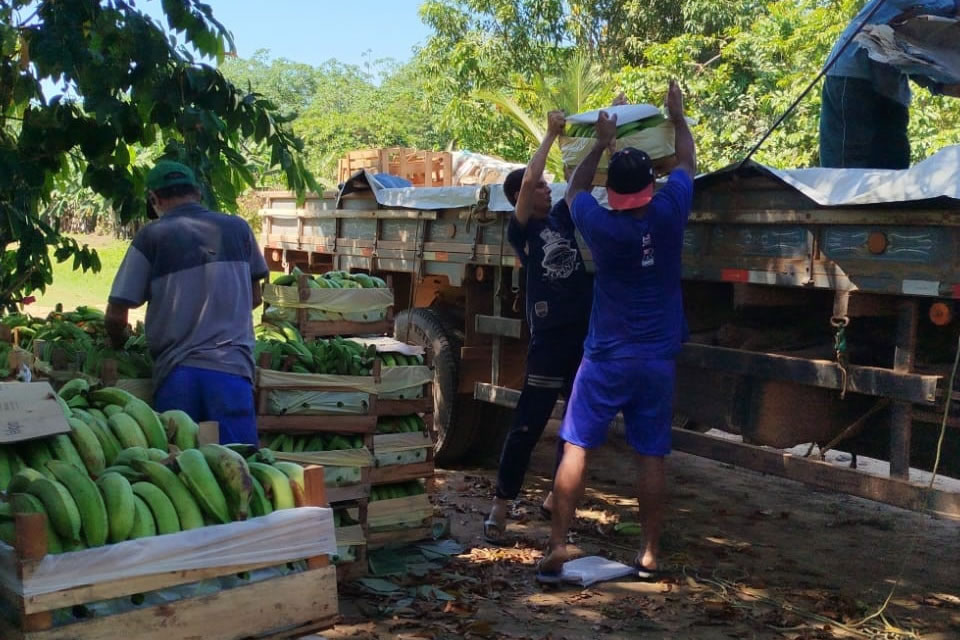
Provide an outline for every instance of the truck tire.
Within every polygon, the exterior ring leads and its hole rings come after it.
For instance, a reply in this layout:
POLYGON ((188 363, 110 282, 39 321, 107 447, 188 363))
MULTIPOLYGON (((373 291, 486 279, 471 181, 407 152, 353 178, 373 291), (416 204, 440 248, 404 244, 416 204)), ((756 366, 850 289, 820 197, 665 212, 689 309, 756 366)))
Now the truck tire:
POLYGON ((458 412, 459 361, 461 342, 452 332, 445 328, 438 314, 429 309, 417 308, 400 312, 395 316, 394 337, 399 340, 423 346, 432 358, 434 370, 434 423, 438 439, 435 448, 435 462, 440 466, 446 466, 462 460, 470 450, 474 439, 475 422, 471 420, 459 420, 458 412))

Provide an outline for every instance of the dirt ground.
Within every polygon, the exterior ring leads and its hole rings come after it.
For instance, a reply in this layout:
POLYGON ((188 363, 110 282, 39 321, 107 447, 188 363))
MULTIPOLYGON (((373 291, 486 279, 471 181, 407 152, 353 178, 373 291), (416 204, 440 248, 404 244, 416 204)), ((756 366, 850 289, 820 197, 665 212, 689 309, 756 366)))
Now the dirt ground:
MULTIPOLYGON (((405 585, 431 584, 456 598, 450 602, 419 598, 398 608, 389 598, 369 596, 351 584, 342 588, 343 623, 323 635, 327 638, 497 638, 571 640, 581 638, 688 638, 705 639, 924 638, 939 640, 960 638, 960 528, 956 522, 943 521, 843 495, 814 491, 802 485, 676 452, 669 460, 669 512, 663 547, 669 577, 655 585, 630 579, 582 588, 541 589, 533 582, 534 566, 547 537, 547 523, 539 519, 536 509, 546 490, 555 440, 550 433, 538 447, 526 490, 517 505, 510 528, 514 544, 497 549, 483 542, 480 529, 492 490, 492 470, 440 472, 436 514, 450 517, 452 536, 467 548, 441 571, 405 578, 405 585), (862 622, 882 606, 899 576, 899 584, 883 614, 862 622)), ((624 442, 615 439, 592 458, 588 494, 579 512, 572 540, 582 553, 602 555, 629 562, 639 539, 614 530, 615 524, 636 521, 635 499, 631 499, 631 457, 624 442)))

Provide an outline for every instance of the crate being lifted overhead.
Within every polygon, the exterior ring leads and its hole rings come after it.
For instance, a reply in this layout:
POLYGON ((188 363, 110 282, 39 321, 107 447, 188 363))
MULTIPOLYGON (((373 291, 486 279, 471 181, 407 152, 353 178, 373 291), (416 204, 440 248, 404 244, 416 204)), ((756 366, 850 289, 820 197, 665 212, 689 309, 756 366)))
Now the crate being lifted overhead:
POLYGON ((398 147, 392 148, 370 149, 350 152, 338 162, 338 181, 343 184, 359 171, 365 170, 375 173, 384 173, 400 177, 410 181, 416 187, 436 187, 451 186, 453 182, 452 154, 448 152, 429 151, 398 147))

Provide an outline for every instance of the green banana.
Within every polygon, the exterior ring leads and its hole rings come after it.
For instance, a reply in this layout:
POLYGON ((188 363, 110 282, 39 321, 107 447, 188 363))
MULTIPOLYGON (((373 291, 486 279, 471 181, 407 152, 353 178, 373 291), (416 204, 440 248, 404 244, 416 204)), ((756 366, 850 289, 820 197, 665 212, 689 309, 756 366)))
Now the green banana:
POLYGON ((121 450, 114 463, 116 465, 125 465, 129 466, 133 460, 151 460, 148 451, 145 447, 135 446, 121 450))
POLYGON ((108 424, 116 437, 124 448, 137 447, 148 448, 148 442, 142 430, 134 418, 122 411, 109 416, 108 424))
POLYGON ((106 424, 107 416, 103 411, 98 408, 92 407, 85 410, 99 420, 106 424))
POLYGON ((202 453, 196 449, 188 449, 177 456, 176 460, 180 470, 180 477, 191 492, 199 505, 210 517, 220 523, 225 524, 231 521, 225 496, 211 470, 202 453))
POLYGON ((179 532, 181 528, 177 512, 172 502, 165 492, 158 487, 148 482, 136 482, 131 485, 135 495, 140 498, 148 506, 155 525, 156 532, 161 535, 179 532))
POLYGON ((136 482, 144 479, 144 475, 127 465, 116 465, 105 468, 104 473, 116 473, 121 475, 131 482, 136 482))
POLYGON ((164 462, 171 456, 167 451, 150 447, 152 448, 147 449, 148 460, 149 459, 155 462, 164 462))
POLYGON ((273 511, 273 507, 265 494, 263 487, 255 477, 251 477, 252 491, 250 503, 250 508, 251 516, 256 517, 267 515, 273 511))
POLYGON ((130 483, 122 474, 111 472, 100 476, 96 483, 102 494, 106 508, 109 524, 109 536, 110 542, 115 543, 128 539, 133 528, 135 517, 134 494, 130 483))
POLYGON ((84 378, 75 378, 65 383, 59 390, 58 394, 63 400, 68 402, 77 395, 86 395, 90 389, 89 383, 84 378))
POLYGON ((72 409, 81 408, 89 408, 89 403, 85 396, 80 395, 76 395, 67 401, 67 406, 72 409))
POLYGON ((24 492, 29 486, 32 481, 46 476, 42 473, 29 467, 25 467, 13 475, 7 489, 8 494, 24 492))
POLYGON ((82 467, 79 468, 72 464, 58 460, 48 462, 48 467, 62 485, 66 487, 74 501, 80 513, 82 530, 86 544, 90 547, 98 547, 106 543, 109 532, 109 524, 107 512, 101 493, 82 467))
POLYGON ((59 394, 54 394, 54 396, 65 416, 68 418, 72 416, 72 408, 68 406, 65 400, 58 395, 59 394))
MULTIPOLYGON (((127 539, 132 540, 147 537, 151 537, 157 535, 157 526, 150 508, 144 500, 134 492, 133 496, 134 510, 133 524, 127 539)), ((169 509, 173 510, 172 504, 169 509)))
POLYGON ((114 387, 106 387, 92 392, 89 395, 90 401, 97 406, 107 406, 114 405, 123 408, 127 403, 137 398, 125 390, 114 387))
POLYGON ((7 488, 13 476, 14 472, 11 458, 14 452, 6 447, 2 447, 0 450, 0 491, 5 491, 7 488))
POLYGON ((150 447, 165 450, 169 447, 165 431, 156 413, 151 409, 147 403, 137 398, 132 398, 124 407, 124 412, 134 418, 142 431, 150 447))
POLYGON ((248 464, 251 472, 259 481, 271 498, 274 510, 295 508, 294 494, 288 476, 275 467, 260 463, 253 462, 248 464))
POLYGON ((274 463, 274 467, 282 471, 289 479, 295 487, 295 495, 298 490, 301 496, 305 496, 305 479, 304 468, 300 465, 295 463, 284 461, 279 461, 274 463))
POLYGON ((86 468, 84 462, 73 443, 68 435, 64 434, 57 434, 49 439, 48 444, 54 459, 69 463, 82 470, 86 468))
POLYGON ((85 422, 96 438, 103 453, 105 465, 112 465, 122 449, 122 447, 119 441, 110 429, 105 418, 101 420, 93 411, 88 412, 83 410, 77 410, 73 414, 82 421, 85 422))
POLYGON ((108 419, 114 415, 118 414, 123 412, 123 407, 118 405, 114 405, 105 405, 102 410, 102 411, 107 418, 108 419))
POLYGON ((26 493, 13 493, 10 498, 10 504, 12 513, 39 513, 44 515, 47 541, 47 551, 52 554, 61 553, 63 549, 60 539, 53 527, 50 519, 41 501, 34 496, 26 493))
POLYGON ((162 413, 160 417, 165 423, 168 440, 174 444, 180 450, 194 449, 198 447, 198 436, 199 428, 195 421, 185 412, 178 410, 171 410, 162 413))
POLYGON ((52 474, 47 470, 46 465, 48 461, 53 459, 46 439, 35 439, 19 443, 19 452, 27 466, 40 472, 52 478, 52 474))
POLYGON ((180 528, 185 531, 205 526, 203 516, 199 506, 192 496, 190 491, 175 473, 162 464, 152 461, 133 460, 131 464, 135 469, 144 473, 150 481, 164 491, 172 502, 177 512, 180 524, 180 528))
MULTIPOLYGON (((71 494, 65 486, 59 482, 46 477, 42 477, 34 480, 30 483, 25 492, 37 497, 43 504, 53 527, 64 542, 69 541, 79 541, 81 529, 81 515, 77 504, 71 494)), ((59 462, 51 460, 51 463, 59 462)))
POLYGON ((205 444, 198 449, 203 456, 224 494, 227 504, 229 514, 232 519, 240 521, 245 520, 250 512, 251 493, 253 489, 251 475, 248 463, 240 454, 228 448, 218 444, 205 444))
POLYGON ((106 465, 105 453, 95 433, 88 424, 77 418, 69 418, 68 422, 71 428, 70 438, 79 456, 82 460, 85 468, 91 476, 96 476, 103 472, 106 465))

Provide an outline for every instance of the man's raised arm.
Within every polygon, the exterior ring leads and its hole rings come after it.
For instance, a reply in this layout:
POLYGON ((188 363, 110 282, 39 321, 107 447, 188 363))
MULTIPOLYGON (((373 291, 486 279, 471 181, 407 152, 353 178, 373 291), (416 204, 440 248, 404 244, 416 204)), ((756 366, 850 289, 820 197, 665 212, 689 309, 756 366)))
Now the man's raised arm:
POLYGON ((548 115, 548 128, 540 146, 531 158, 524 172, 515 208, 515 214, 517 222, 524 227, 527 223, 533 210, 532 203, 536 191, 542 179, 546 163, 551 147, 558 136, 562 134, 565 126, 565 118, 562 111, 551 111, 548 115))
POLYGON ((692 178, 696 176, 697 163, 696 158, 696 152, 694 140, 684 115, 683 95, 676 81, 671 81, 666 100, 666 106, 669 118, 675 129, 675 152, 678 164, 677 168, 685 170, 692 178))
POLYGON ((617 116, 609 117, 605 111, 600 111, 596 125, 597 141, 589 153, 575 169, 569 181, 565 197, 568 205, 572 208, 572 204, 577 195, 591 189, 593 179, 603 152, 608 149, 613 153, 616 138, 617 116))

